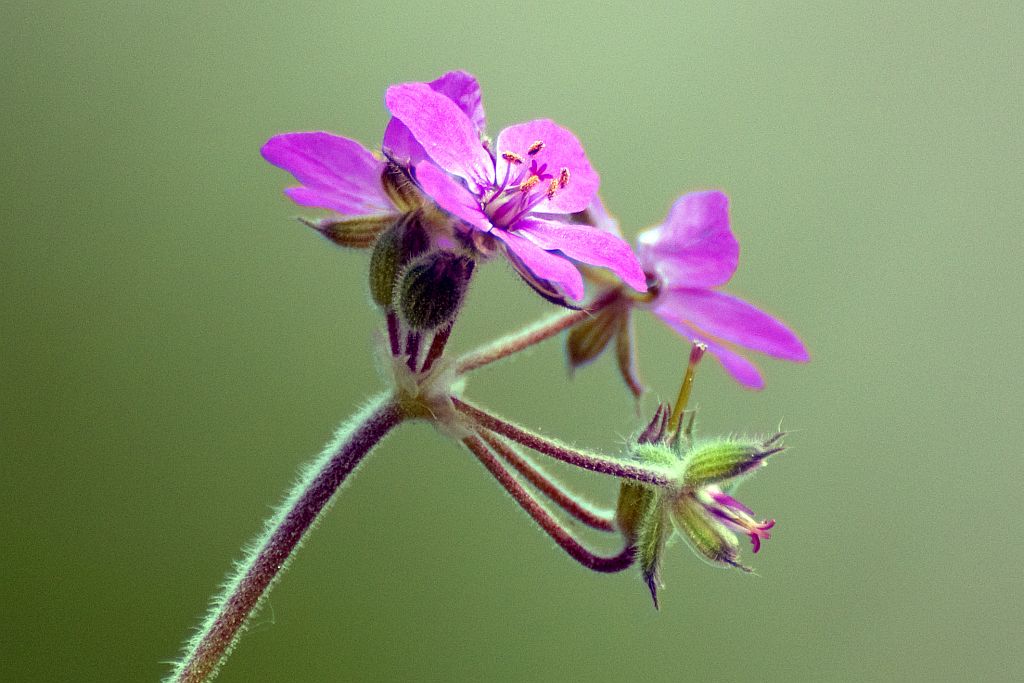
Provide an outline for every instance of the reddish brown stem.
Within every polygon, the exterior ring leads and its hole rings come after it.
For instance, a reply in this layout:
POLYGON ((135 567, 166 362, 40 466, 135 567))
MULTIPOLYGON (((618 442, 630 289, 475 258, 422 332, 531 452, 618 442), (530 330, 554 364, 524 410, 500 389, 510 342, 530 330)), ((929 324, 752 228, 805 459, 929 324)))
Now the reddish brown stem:
POLYGON ((388 336, 392 355, 396 357, 401 353, 399 338, 399 322, 397 314, 394 310, 388 310, 386 315, 388 336))
POLYGON ((518 352, 552 337, 602 309, 614 300, 613 292, 599 298, 587 308, 543 320, 521 332, 505 337, 463 356, 456 364, 456 373, 461 374, 489 364, 518 352))
POLYGON ((478 426, 498 433, 533 450, 577 467, 622 478, 630 479, 657 486, 666 486, 673 482, 673 473, 664 468, 650 466, 577 450, 527 431, 510 422, 468 404, 455 397, 451 397, 454 407, 478 426))
POLYGON ((602 556, 594 553, 585 547, 547 511, 539 501, 517 481, 510 471, 506 469, 479 437, 469 436, 462 441, 515 500, 560 547, 575 560, 585 567, 598 572, 610 573, 624 570, 633 564, 635 557, 635 547, 628 546, 615 556, 602 556))
POLYGON ((492 432, 481 430, 478 434, 490 447, 495 452, 509 464, 542 493, 571 516, 589 527, 602 531, 613 532, 617 531, 614 521, 613 513, 593 511, 586 503, 579 500, 559 483, 554 480, 524 456, 516 451, 492 432))
POLYGON ((197 683, 209 680, 227 655, 246 622, 288 562, 299 544, 341 485, 362 459, 403 417, 401 409, 388 401, 379 401, 377 405, 358 420, 352 429, 340 435, 336 444, 326 450, 307 479, 299 484, 276 517, 268 524, 268 532, 246 559, 236 582, 228 587, 222 599, 217 601, 208 621, 188 647, 189 651, 168 680, 177 683, 197 683))
POLYGON ((435 333, 423 364, 421 372, 428 372, 436 361, 443 353, 452 329, 453 323, 449 323, 440 329, 435 333))

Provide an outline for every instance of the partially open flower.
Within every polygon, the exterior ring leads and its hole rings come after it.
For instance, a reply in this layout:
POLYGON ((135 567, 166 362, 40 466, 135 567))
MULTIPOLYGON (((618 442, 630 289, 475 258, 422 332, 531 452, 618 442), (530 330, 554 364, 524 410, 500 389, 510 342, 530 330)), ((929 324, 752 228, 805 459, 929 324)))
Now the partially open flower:
MULTIPOLYGON (((627 382, 636 395, 640 386, 632 356, 630 313, 634 307, 649 310, 686 339, 700 341, 739 384, 754 389, 764 388, 764 381, 758 369, 735 349, 746 348, 787 360, 803 362, 809 358, 805 347, 796 335, 777 319, 746 302, 716 289, 732 278, 738 264, 739 246, 730 229, 727 196, 718 190, 685 194, 676 201, 664 223, 640 234, 638 254, 649 284, 646 294, 633 294, 604 274, 586 273, 612 302, 599 312, 589 326, 569 334, 569 361, 574 367, 591 360, 616 336, 620 367, 627 382), (609 330, 605 338, 598 335, 609 330)), ((614 234, 619 234, 617 224, 598 201, 577 217, 614 234)))

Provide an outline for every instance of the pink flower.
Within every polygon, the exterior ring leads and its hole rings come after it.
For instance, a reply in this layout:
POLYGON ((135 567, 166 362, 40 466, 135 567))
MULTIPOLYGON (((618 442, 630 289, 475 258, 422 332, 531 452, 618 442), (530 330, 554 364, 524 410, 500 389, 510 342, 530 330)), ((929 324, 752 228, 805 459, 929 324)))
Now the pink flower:
MULTIPOLYGON (((730 229, 727 196, 718 190, 685 194, 674 203, 664 223, 639 234, 638 256, 648 278, 649 290, 646 295, 632 295, 619 287, 618 294, 610 293, 614 300, 596 316, 571 332, 568 343, 570 365, 577 366, 595 358, 614 336, 618 336, 619 365, 625 379, 636 395, 642 388, 636 374, 628 315, 634 306, 650 310, 671 328, 688 340, 704 343, 707 349, 740 384, 753 389, 763 389, 764 381, 757 367, 736 350, 744 348, 787 360, 805 362, 810 358, 800 339, 780 321, 742 300, 717 290, 731 278, 738 264, 739 246, 730 229), (617 321, 601 320, 615 316, 617 321)), ((619 234, 617 225, 597 200, 581 217, 611 234, 619 234)))
POLYGON ((537 120, 505 128, 491 147, 483 136, 484 116, 476 80, 466 74, 453 72, 431 83, 408 83, 389 87, 385 101, 394 118, 385 135, 385 150, 392 158, 409 164, 420 187, 436 204, 461 221, 460 227, 478 248, 485 253, 500 244, 525 279, 550 298, 560 300, 562 291, 578 301, 584 294, 583 279, 572 260, 610 269, 637 292, 646 290, 646 278, 629 245, 618 236, 590 226, 570 223, 559 218, 585 209, 595 196, 599 180, 574 134, 549 120, 537 120))
POLYGON ((669 326, 686 338, 704 343, 708 350, 738 382, 750 388, 761 389, 764 383, 758 369, 734 349, 741 347, 790 361, 805 362, 810 359, 800 339, 778 320, 748 303, 714 288, 724 285, 732 276, 738 264, 739 246, 730 229, 727 196, 718 190, 684 194, 673 205, 664 224, 641 233, 638 238, 640 260, 646 272, 654 277, 656 293, 649 305, 650 309, 669 326))

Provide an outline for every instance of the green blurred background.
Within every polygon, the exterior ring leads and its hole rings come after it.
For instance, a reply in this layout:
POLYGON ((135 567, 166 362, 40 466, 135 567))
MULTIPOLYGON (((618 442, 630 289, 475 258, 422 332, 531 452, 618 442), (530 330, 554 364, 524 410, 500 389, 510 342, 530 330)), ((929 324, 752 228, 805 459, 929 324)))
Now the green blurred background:
MULTIPOLYGON (((2 511, 0 678, 6 681, 156 681, 200 617, 215 587, 304 463, 379 383, 369 340, 377 319, 364 294, 366 254, 337 250, 290 219, 300 211, 280 194, 289 177, 260 160, 259 145, 277 131, 327 129, 377 145, 387 117, 381 99, 388 83, 430 79, 451 68, 470 69, 482 83, 491 130, 544 115, 576 130, 603 179, 603 195, 629 235, 660 220, 678 193, 708 186, 727 190, 744 255, 730 290, 783 317, 808 342, 814 361, 806 366, 759 360, 769 385, 761 394, 743 391, 707 362, 695 386, 705 433, 793 428, 789 452, 742 490, 745 503, 780 521, 775 536, 754 560, 759 576, 713 570, 679 544, 668 553, 660 614, 636 574, 589 575, 555 548, 468 455, 423 425, 402 429, 368 460, 306 545, 222 673, 221 681, 449 680, 1020 680, 1022 671, 1021 374, 1022 5, 1018 3, 648 3, 642 8, 584 3, 265 3, 7 2, 1 26, 3 246, 0 256, 0 504, 2 511)), ((568 379, 560 347, 553 342, 507 365, 480 372, 468 387, 471 398, 535 428, 596 448, 616 449, 638 421, 608 358, 568 379)), ((452 345, 463 350, 550 310, 499 262, 480 276, 452 345)), ((677 387, 686 349, 651 318, 640 325, 647 412, 677 387)), ((572 474, 570 479, 610 502, 614 484, 572 474)))

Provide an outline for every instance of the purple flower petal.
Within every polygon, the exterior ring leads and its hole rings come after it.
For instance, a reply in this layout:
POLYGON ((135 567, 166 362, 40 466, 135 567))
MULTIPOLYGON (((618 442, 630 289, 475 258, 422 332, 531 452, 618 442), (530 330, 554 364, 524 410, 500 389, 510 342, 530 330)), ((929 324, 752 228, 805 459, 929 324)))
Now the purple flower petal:
POLYGON ((304 187, 289 188, 284 193, 301 205, 329 209, 345 215, 363 215, 393 211, 393 206, 380 183, 384 164, 356 141, 324 132, 300 132, 283 134, 272 137, 261 149, 262 156, 270 163, 291 173, 304 187))
POLYGON ((470 118, 448 97, 431 89, 429 85, 422 83, 408 83, 389 87, 385 99, 388 108, 394 116, 402 121, 434 162, 449 172, 462 177, 482 187, 490 184, 493 178, 493 162, 481 143, 480 132, 470 118))
POLYGON ((708 493, 713 500, 721 505, 738 510, 752 516, 754 512, 742 503, 728 494, 716 488, 709 488, 708 493))
POLYGON ((668 325, 687 340, 697 340, 707 345, 707 352, 714 356, 722 365, 725 370, 739 383, 751 389, 759 390, 764 387, 764 380, 755 365, 745 358, 727 347, 709 338, 690 327, 670 310, 663 310, 655 306, 654 312, 668 325))
POLYGON ((405 124, 393 116, 386 127, 381 146, 385 153, 397 162, 411 167, 428 158, 427 153, 419 143, 405 124))
POLYGON ((507 127, 499 135, 496 143, 497 165, 496 176, 500 182, 505 176, 506 172, 517 173, 520 167, 513 165, 509 172, 510 162, 501 157, 502 153, 511 152, 521 157, 526 165, 534 162, 551 177, 557 180, 562 169, 568 169, 568 183, 556 191, 552 199, 545 199, 535 206, 534 211, 542 213, 573 213, 586 209, 595 197, 599 183, 599 177, 587 158, 582 146, 573 133, 550 120, 542 119, 507 127), (543 142, 543 148, 534 155, 528 155, 528 150, 537 142, 543 142))
POLYGON ((570 258, 585 263, 610 269, 632 288, 640 292, 647 291, 646 277, 630 246, 619 237, 592 227, 532 218, 525 218, 515 223, 516 232, 547 251, 558 250, 570 258))
POLYGON ((710 287, 725 284, 734 273, 738 263, 739 246, 729 227, 728 197, 718 190, 685 194, 676 201, 663 225, 640 234, 638 238, 639 256, 644 267, 660 276, 664 284, 670 286, 710 287))
POLYGON ((527 239, 516 234, 495 227, 490 233, 500 240, 538 277, 561 285, 569 296, 576 300, 582 299, 585 291, 582 276, 572 263, 564 257, 546 251, 527 239))
POLYGON ((622 237, 622 233, 617 219, 610 214, 605 207, 599 195, 595 195, 590 205, 586 211, 586 216, 594 227, 617 236, 622 237))
POLYGON ((469 118, 481 133, 486 129, 486 121, 479 84, 475 77, 464 71, 450 71, 428 84, 435 91, 444 95, 454 102, 469 118))
POLYGON ((428 195, 442 208, 476 228, 484 232, 490 231, 492 227, 488 218, 480 208, 477 198, 457 181, 429 161, 423 161, 415 168, 416 180, 424 191, 428 195))
POLYGON ((659 295, 656 311, 663 311, 714 337, 779 358, 801 362, 809 360, 807 351, 797 336, 779 321, 748 303, 725 293, 705 289, 669 288, 659 295))
MULTIPOLYGON (((452 71, 427 84, 434 91, 444 95, 454 102, 470 119, 480 132, 485 129, 485 117, 479 84, 473 76, 463 71, 452 71)), ((383 139, 382 146, 394 159, 412 166, 427 158, 427 154, 406 125, 396 118, 391 118, 388 124, 383 139)))

